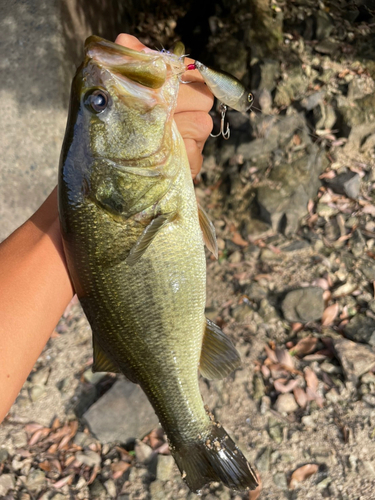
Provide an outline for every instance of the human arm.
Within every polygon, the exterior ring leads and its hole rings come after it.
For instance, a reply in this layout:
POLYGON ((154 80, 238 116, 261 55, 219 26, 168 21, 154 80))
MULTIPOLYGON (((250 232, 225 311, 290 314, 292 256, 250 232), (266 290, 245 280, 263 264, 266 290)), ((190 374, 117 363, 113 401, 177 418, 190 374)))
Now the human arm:
MULTIPOLYGON (((40 354, 50 335, 74 293, 66 266, 59 227, 57 204, 57 191, 55 189, 34 215, 0 245, 0 423, 6 414, 40 354)), ((176 123, 184 139, 193 177, 199 172, 202 162, 201 152, 212 127, 212 122, 208 112, 212 105, 213 100, 198 74, 192 76, 190 71, 189 80, 195 79, 198 83, 194 85, 181 85, 175 116, 176 123)), ((116 42, 141 51, 144 47, 137 39, 128 35, 120 35, 116 42)))

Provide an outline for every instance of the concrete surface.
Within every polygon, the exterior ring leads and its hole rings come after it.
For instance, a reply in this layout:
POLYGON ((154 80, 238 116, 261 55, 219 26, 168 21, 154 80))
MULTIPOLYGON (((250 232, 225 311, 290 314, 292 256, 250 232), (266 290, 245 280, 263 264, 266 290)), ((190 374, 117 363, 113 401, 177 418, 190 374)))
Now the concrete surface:
POLYGON ((120 28, 126 29, 125 23, 121 25, 122 15, 121 0, 1 0, 0 5, 0 94, 1 110, 0 135, 0 242, 6 237, 36 210, 56 184, 59 156, 64 133, 67 114, 70 83, 76 67, 80 63, 84 39, 92 33, 113 39, 120 28))

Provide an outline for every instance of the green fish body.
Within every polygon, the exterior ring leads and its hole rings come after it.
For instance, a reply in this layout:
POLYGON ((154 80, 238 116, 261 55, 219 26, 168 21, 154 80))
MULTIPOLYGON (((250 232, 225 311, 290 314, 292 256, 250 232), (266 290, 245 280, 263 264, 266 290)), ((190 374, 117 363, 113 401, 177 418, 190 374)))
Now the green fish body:
POLYGON ((172 53, 137 52, 91 36, 86 42, 84 61, 73 79, 69 116, 61 157, 59 177, 59 208, 64 248, 73 284, 93 331, 94 371, 121 372, 144 390, 167 434, 171 450, 184 479, 192 491, 198 491, 210 481, 222 481, 235 490, 253 489, 257 483, 251 467, 221 426, 211 419, 203 404, 198 385, 198 367, 206 377, 223 377, 239 365, 239 357, 233 346, 217 326, 204 318, 206 269, 202 228, 207 240, 214 240, 212 227, 203 211, 197 207, 188 161, 183 141, 173 120, 179 85, 178 74, 183 71, 182 61, 172 53))

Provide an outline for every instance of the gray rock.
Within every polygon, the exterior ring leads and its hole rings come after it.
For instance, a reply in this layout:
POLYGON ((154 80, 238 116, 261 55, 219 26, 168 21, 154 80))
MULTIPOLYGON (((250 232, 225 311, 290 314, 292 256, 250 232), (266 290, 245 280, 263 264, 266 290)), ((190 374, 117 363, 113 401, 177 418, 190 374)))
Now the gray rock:
POLYGON ((372 262, 368 260, 364 260, 363 259, 361 267, 360 265, 360 270, 366 278, 370 281, 375 281, 375 263, 372 262))
POLYGON ((285 319, 291 322, 300 322, 304 323, 321 319, 324 309, 323 290, 318 287, 307 287, 291 291, 287 294, 282 303, 282 309, 285 319))
POLYGON ((111 498, 115 498, 117 494, 117 492, 115 483, 111 478, 104 483, 105 490, 106 489, 108 494, 111 498))
POLYGON ((13 489, 14 487, 14 475, 12 474, 2 474, 0 477, 0 495, 1 497, 5 496, 8 492, 8 491, 13 489))
POLYGON ((295 159, 290 163, 282 163, 274 166, 269 177, 270 184, 258 188, 256 199, 259 209, 259 214, 261 219, 271 225, 273 230, 282 231, 286 234, 293 234, 298 228, 300 219, 307 214, 307 205, 309 200, 314 198, 320 186, 319 176, 325 167, 326 163, 325 156, 314 146, 310 146, 308 154, 295 159))
POLYGON ((280 489, 284 490, 288 489, 288 485, 287 481, 286 474, 282 472, 280 472, 273 475, 273 481, 276 486, 280 489))
POLYGON ((83 464, 87 465, 90 467, 92 467, 96 465, 100 465, 101 461, 101 456, 97 453, 91 450, 87 450, 83 453, 76 453, 76 457, 75 455, 76 460, 83 464))
POLYGON ((359 257, 363 255, 365 250, 366 242, 360 230, 356 229, 353 234, 349 242, 351 251, 354 256, 358 258, 359 257))
POLYGON ((329 37, 334 27, 332 18, 329 14, 322 10, 318 10, 315 15, 316 27, 316 36, 317 40, 324 40, 329 37))
POLYGON ((315 51, 320 53, 323 54, 327 54, 332 55, 336 53, 340 50, 340 44, 333 40, 327 39, 320 42, 314 47, 315 51))
POLYGON ((8 451, 4 448, 0 448, 0 464, 4 463, 7 459, 9 455, 8 451))
POLYGON ((41 398, 46 392, 46 387, 42 385, 35 385, 31 387, 30 392, 30 397, 33 402, 34 402, 41 398))
POLYGON ((159 480, 154 480, 150 485, 150 496, 151 500, 165 500, 166 496, 165 487, 165 483, 159 480))
POLYGON ((106 500, 107 498, 107 493, 105 488, 99 479, 95 479, 93 483, 89 486, 90 492, 90 498, 101 500, 106 500))
POLYGON ((310 111, 316 107, 316 106, 322 102, 325 96, 325 92, 321 91, 313 93, 309 96, 302 99, 300 105, 308 111, 310 111))
POLYGON ((354 316, 344 328, 345 336, 352 340, 356 342, 360 342, 369 343, 372 336, 375 331, 375 320, 372 318, 361 314, 357 314, 359 315, 354 316))
POLYGON ((356 384, 359 378, 364 374, 372 369, 375 365, 375 354, 374 349, 362 344, 358 344, 343 338, 333 339, 333 343, 335 350, 343 368, 346 378, 350 381, 356 384))
POLYGON ((326 182, 327 186, 335 192, 339 194, 344 194, 350 198, 357 199, 359 195, 361 180, 359 174, 350 171, 338 175, 332 179, 327 179, 326 182))
POLYGON ((156 474, 157 479, 161 481, 167 481, 172 479, 174 475, 175 461, 171 455, 158 455, 156 474))
POLYGON ((257 468, 262 472, 268 472, 270 469, 271 455, 272 449, 271 447, 267 447, 259 454, 255 462, 257 468))
POLYGON ((298 409, 298 405, 292 393, 286 393, 284 394, 280 394, 277 399, 274 406, 276 411, 277 411, 282 414, 284 413, 288 414, 293 412, 297 410, 298 409))
POLYGON ((118 441, 124 442, 137 438, 141 438, 154 428, 158 426, 159 422, 150 404, 145 395, 138 385, 132 383, 126 380, 118 380, 106 394, 93 405, 89 409, 83 416, 92 431, 102 443, 118 441))
POLYGON ((26 481, 26 487, 32 492, 38 492, 42 489, 44 485, 46 480, 45 477, 45 472, 41 470, 32 470, 29 474, 26 481))

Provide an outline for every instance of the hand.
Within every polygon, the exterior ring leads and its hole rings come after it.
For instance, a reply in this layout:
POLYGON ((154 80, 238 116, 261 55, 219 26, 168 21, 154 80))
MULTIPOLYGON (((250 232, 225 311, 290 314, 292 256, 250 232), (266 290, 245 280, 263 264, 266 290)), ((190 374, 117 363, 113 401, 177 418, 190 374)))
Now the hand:
MULTIPOLYGON (((203 160, 202 152, 205 142, 213 128, 212 119, 208 113, 212 107, 214 98, 212 94, 204 83, 202 78, 197 70, 187 72, 183 76, 183 80, 197 82, 192 85, 180 85, 180 87, 174 119, 184 141, 190 165, 191 172, 193 179, 200 172, 203 160)), ((126 34, 121 34, 116 38, 115 43, 140 51, 146 48, 136 37, 126 34)), ((185 58, 186 65, 195 62, 189 58, 185 58)))

